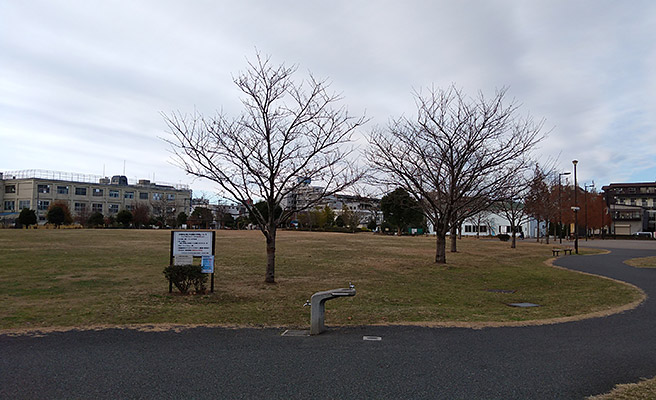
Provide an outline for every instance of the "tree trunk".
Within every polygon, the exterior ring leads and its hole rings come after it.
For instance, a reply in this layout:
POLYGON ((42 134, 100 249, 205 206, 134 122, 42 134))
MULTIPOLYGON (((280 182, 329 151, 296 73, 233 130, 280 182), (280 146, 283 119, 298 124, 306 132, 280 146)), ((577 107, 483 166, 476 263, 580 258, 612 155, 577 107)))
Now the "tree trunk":
POLYGON ((436 232, 436 252, 435 263, 442 264, 446 264, 446 235, 443 233, 436 232))
POLYGON ((545 233, 546 240, 546 244, 547 244, 551 243, 549 241, 550 238, 549 231, 550 226, 548 225, 550 224, 548 220, 546 222, 546 235, 545 233))
POLYGON ((268 234, 265 234, 266 238, 267 263, 265 281, 267 283, 275 283, 275 248, 276 232, 275 227, 270 230, 268 234))
POLYGON ((457 252, 457 230, 455 226, 451 228, 450 236, 451 242, 451 252, 457 252))
POLYGON ((512 237, 511 248, 516 248, 516 234, 513 228, 512 237))

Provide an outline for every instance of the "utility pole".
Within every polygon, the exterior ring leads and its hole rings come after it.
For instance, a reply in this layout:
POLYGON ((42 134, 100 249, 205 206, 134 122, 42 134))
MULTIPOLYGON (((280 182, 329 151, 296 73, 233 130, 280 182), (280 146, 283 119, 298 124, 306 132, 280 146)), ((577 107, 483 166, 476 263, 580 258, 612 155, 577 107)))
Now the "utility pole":
POLYGON ((561 176, 568 175, 571 173, 567 170, 566 172, 560 173, 559 174, 559 183, 558 187, 559 189, 558 196, 559 218, 559 223, 558 227, 559 233, 559 239, 561 245, 562 243, 562 216, 561 195, 561 186, 562 188, 561 180, 561 176))
POLYGON ((587 242, 588 238, 588 209, 587 192, 588 188, 594 188, 595 186, 594 182, 593 180, 591 185, 584 184, 584 194, 585 214, 585 239, 587 242))
POLYGON ((574 166, 574 205, 572 209, 575 215, 575 253, 579 255, 578 246, 578 213, 579 209, 577 201, 577 166, 578 160, 573 160, 572 162, 574 166))

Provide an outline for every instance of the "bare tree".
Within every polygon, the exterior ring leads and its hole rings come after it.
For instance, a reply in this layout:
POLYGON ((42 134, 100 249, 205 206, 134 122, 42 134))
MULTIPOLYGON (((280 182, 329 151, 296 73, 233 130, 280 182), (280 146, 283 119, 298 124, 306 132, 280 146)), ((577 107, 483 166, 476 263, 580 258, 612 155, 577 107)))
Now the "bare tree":
POLYGON ((482 210, 475 214, 466 218, 465 221, 469 223, 475 227, 476 239, 480 238, 480 234, 481 226, 485 227, 488 234, 490 233, 491 224, 490 221, 490 210, 482 210))
POLYGON ((370 137, 371 148, 368 154, 369 164, 379 172, 379 182, 388 184, 395 183, 402 186, 419 201, 427 218, 436 232, 436 263, 446 263, 446 237, 455 221, 463 220, 468 209, 473 215, 482 199, 488 199, 487 203, 502 197, 509 185, 512 174, 524 171, 529 165, 529 153, 543 137, 541 133, 542 122, 536 123, 529 117, 522 118, 517 116, 519 106, 514 102, 504 105, 505 89, 498 91, 493 98, 487 99, 481 94, 475 99, 466 98, 461 91, 452 86, 446 90, 430 89, 426 94, 415 92, 418 115, 415 121, 403 117, 391 122, 388 129, 374 131, 370 137))
POLYGON ((522 224, 528 220, 530 216, 527 212, 525 201, 530 188, 530 180, 524 176, 517 174, 512 177, 511 183, 506 189, 503 197, 496 202, 493 207, 497 210, 500 215, 503 215, 510 225, 512 241, 511 242, 511 248, 516 248, 516 236, 522 224))
POLYGON ((540 241, 540 225, 541 221, 545 221, 546 231, 546 243, 549 244, 549 225, 551 221, 557 218, 558 211, 557 194, 557 189, 554 185, 550 185, 548 181, 551 177, 557 174, 554 167, 555 163, 552 162, 542 166, 536 164, 530 183, 530 186, 525 198, 526 212, 537 221, 538 229, 536 237, 536 241, 540 241))
POLYGON ((266 238, 267 263, 265 281, 275 283, 275 249, 277 227, 295 212, 314 207, 322 198, 343 190, 357 181, 362 175, 348 160, 353 150, 348 144, 355 129, 366 122, 364 117, 352 118, 344 106, 333 108, 341 99, 338 95, 329 93, 326 81, 316 80, 311 74, 307 81, 298 83, 292 80, 296 68, 283 65, 273 66, 268 58, 257 54, 255 62, 248 62, 249 68, 235 78, 234 82, 243 94, 242 103, 245 109, 237 118, 229 118, 222 113, 208 119, 196 114, 187 117, 179 112, 164 116, 173 137, 169 142, 180 165, 187 173, 214 181, 234 200, 244 205, 266 238), (324 186, 300 207, 289 207, 279 214, 275 212, 285 198, 307 184, 308 179, 319 181, 324 186), (266 214, 253 206, 259 199, 266 203, 266 214))

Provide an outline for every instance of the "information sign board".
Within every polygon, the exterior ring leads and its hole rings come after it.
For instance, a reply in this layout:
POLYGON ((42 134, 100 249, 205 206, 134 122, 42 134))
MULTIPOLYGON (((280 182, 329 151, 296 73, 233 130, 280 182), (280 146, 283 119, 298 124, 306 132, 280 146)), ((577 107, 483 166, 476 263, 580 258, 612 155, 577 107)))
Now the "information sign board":
POLYGON ((201 263, 202 273, 214 273, 214 256, 207 256, 203 255, 201 259, 201 263))
POLYGON ((173 256, 182 255, 190 255, 194 256, 213 255, 213 232, 181 232, 177 231, 173 233, 173 256))
MULTIPOLYGON (((177 265, 193 265, 194 258, 201 258, 201 264, 202 272, 211 274, 211 287, 210 291, 214 293, 214 265, 215 243, 215 231, 171 231, 170 259, 170 264, 177 265)), ((169 279, 169 293, 172 293, 173 283, 169 279)))

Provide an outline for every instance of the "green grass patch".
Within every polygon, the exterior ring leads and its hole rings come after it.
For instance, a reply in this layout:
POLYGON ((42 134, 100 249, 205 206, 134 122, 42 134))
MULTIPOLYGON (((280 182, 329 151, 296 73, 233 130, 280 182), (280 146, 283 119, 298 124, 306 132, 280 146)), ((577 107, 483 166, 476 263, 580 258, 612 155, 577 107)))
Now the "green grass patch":
POLYGON ((281 231, 277 238, 276 285, 264 284, 265 258, 265 240, 259 231, 217 231, 215 294, 184 296, 170 293, 162 272, 169 260, 170 231, 146 230, 0 230, 0 328, 10 328, 141 323, 212 324, 308 326, 310 309, 301 305, 316 291, 348 286, 349 280, 356 285, 356 297, 328 302, 326 321, 327 325, 415 322, 445 322, 522 321, 570 316, 607 309, 637 300, 641 294, 633 288, 609 280, 548 267, 543 261, 551 256, 551 245, 521 242, 512 250, 507 243, 491 240, 464 239, 459 241, 459 253, 447 253, 447 265, 434 264, 435 239, 430 237, 405 237, 379 236, 369 233, 351 234, 281 231), (516 302, 538 303, 541 307, 527 309, 512 308, 506 304, 516 302), (515 293, 501 293, 488 290, 511 290, 515 293))

